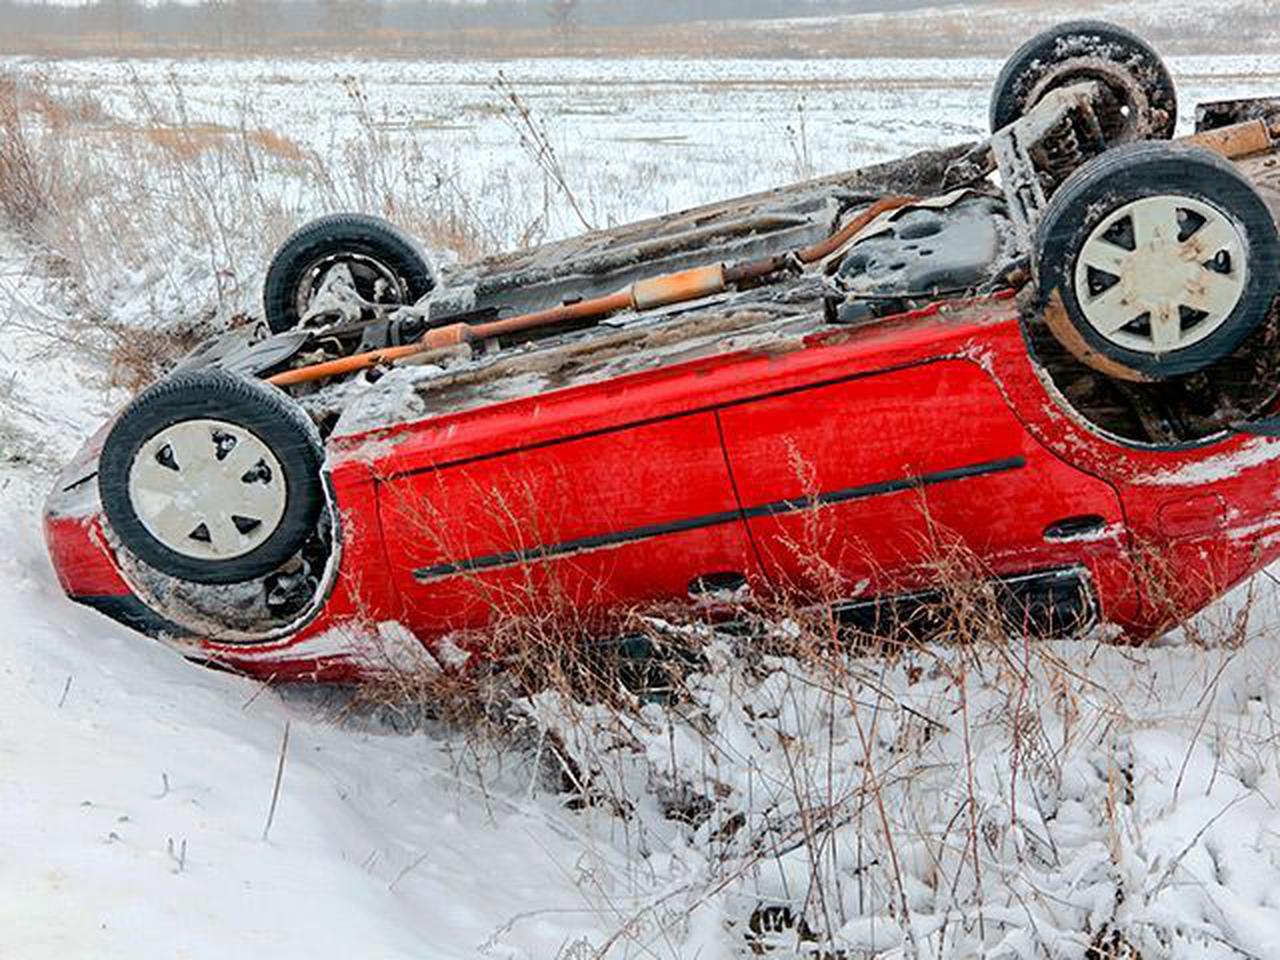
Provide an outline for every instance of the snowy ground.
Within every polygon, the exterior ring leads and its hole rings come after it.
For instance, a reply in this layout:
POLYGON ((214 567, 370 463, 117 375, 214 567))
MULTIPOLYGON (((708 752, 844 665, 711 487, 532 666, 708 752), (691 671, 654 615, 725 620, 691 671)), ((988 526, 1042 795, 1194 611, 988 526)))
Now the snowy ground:
POLYGON ((1100 20, 1116 24, 1138 33, 1167 55, 1205 52, 1228 53, 1275 51, 1280 44, 1280 29, 1275 21, 1273 0, 1216 0, 1209 4, 1196 0, 983 0, 977 2, 928 6, 910 10, 747 23, 744 30, 758 40, 756 48, 768 50, 767 39, 799 56, 879 55, 932 50, 938 58, 958 53, 1006 55, 1036 32, 1070 20, 1100 20))
MULTIPOLYGON (((491 939, 493 956, 554 957, 571 933, 603 934, 571 879, 582 827, 557 814, 553 798, 534 799, 521 792, 481 795, 476 783, 457 779, 446 741, 337 728, 306 700, 293 707, 253 683, 191 667, 162 647, 64 600, 49 565, 39 530, 40 505, 54 469, 122 397, 96 388, 103 371, 91 362, 54 361, 56 340, 26 326, 32 301, 51 311, 39 264, 26 246, 0 234, 0 298, 5 304, 0 353, 0 544, 0 622, 6 623, 0 648, 0 956, 8 958, 183 956, 432 958, 471 957, 491 939), (291 734, 277 812, 268 840, 263 838, 285 724, 291 734), (545 911, 553 917, 498 930, 521 913, 545 911)), ((39 321, 53 331, 63 318, 51 313, 39 321)))
MULTIPOLYGON (((117 320, 164 326, 255 310, 263 270, 285 233, 312 216, 345 208, 379 213, 424 239, 443 256, 475 256, 649 216, 889 159, 917 149, 978 138, 985 130, 989 90, 1001 61, 981 58, 824 60, 558 59, 432 63, 405 61, 153 60, 0 58, 0 67, 70 105, 46 136, 56 147, 48 178, 63 181, 57 219, 46 231, 50 244, 78 268, 74 279, 117 320)), ((1280 55, 1170 57, 1188 130, 1199 100, 1275 93, 1280 87, 1280 55)))
MULTIPOLYGON (((54 89, 70 96, 93 94, 113 118, 161 118, 228 127, 264 126, 333 161, 336 176, 344 175, 343 140, 358 133, 421 150, 417 169, 399 171, 407 190, 417 177, 439 177, 478 206, 478 218, 510 227, 494 240, 503 248, 519 240, 519 231, 543 213, 543 191, 493 84, 502 76, 542 123, 591 224, 605 226, 775 185, 784 180, 849 169, 947 142, 976 138, 985 132, 987 99, 1001 59, 745 60, 640 59, 624 61, 558 59, 429 63, 407 61, 115 60, 89 58, 48 63, 12 57, 0 63, 46 75, 54 89)), ((1280 54, 1240 56, 1181 56, 1169 58, 1182 103, 1280 90, 1280 54)), ((574 220, 557 216, 549 228, 552 236, 581 228, 574 220)), ((1181 125, 1188 130, 1194 118, 1187 108, 1181 125)))
MULTIPOLYGON (((123 395, 105 387, 105 357, 68 352, 59 337, 82 317, 37 245, 0 233, 0 699, 0 957, 226 956, 420 958, 750 957, 747 932, 763 907, 789 907, 852 956, 1101 958, 1089 945, 1128 943, 1145 959, 1280 956, 1280 634, 1267 580, 1242 642, 1210 650, 1177 642, 1137 652, 1084 643, 1013 648, 983 659, 939 646, 894 663, 852 661, 840 687, 821 687, 807 668, 779 659, 745 665, 723 641, 680 713, 653 706, 628 720, 543 699, 525 706, 537 732, 556 732, 605 796, 629 802, 574 809, 542 785, 531 756, 469 754, 460 736, 431 728, 401 736, 369 723, 334 724, 322 705, 188 665, 158 646, 62 599, 39 539, 39 503, 56 467, 123 395), (274 824, 263 840, 285 726, 290 735, 274 824)), ((546 116, 571 172, 608 171, 593 193, 603 220, 621 214, 603 200, 618 185, 634 216, 775 182, 794 162, 818 173, 978 132, 990 63, 850 63, 760 64, 513 64, 502 67, 546 116), (786 133, 806 97, 806 134, 786 133)), ((415 143, 452 164, 468 190, 506 178, 543 191, 505 122, 485 113, 494 66, 272 64, 176 64, 185 101, 201 120, 233 125, 245 99, 277 128, 340 164, 348 99, 335 73, 360 74, 379 129, 427 117, 415 143)), ((1280 85, 1280 61, 1176 60, 1185 91, 1262 92, 1280 85)), ((171 66, 80 61, 48 66, 56 82, 99 92, 119 115, 131 115, 129 71, 162 76, 171 66)), ((137 302, 169 303, 156 273, 121 273, 111 318, 138 319, 137 302)), ((775 957, 803 954, 795 929, 779 934, 775 957)), ((251 280, 240 297, 223 311, 254 302, 251 280)))

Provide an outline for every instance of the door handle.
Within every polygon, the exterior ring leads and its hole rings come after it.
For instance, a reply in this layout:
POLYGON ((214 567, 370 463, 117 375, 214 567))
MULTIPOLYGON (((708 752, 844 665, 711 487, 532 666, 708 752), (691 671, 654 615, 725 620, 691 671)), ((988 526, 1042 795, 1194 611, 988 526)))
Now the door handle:
POLYGON ((1063 518, 1048 525, 1043 532, 1043 536, 1046 541, 1055 542, 1066 541, 1102 533, 1105 529, 1107 524, 1105 517, 1094 514, 1063 518))

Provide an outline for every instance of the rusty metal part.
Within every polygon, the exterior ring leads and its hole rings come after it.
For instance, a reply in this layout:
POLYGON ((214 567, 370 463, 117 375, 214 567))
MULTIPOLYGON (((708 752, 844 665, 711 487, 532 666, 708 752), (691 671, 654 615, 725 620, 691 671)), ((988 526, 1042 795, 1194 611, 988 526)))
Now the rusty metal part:
POLYGON ((1273 137, 1267 122, 1261 118, 1201 132, 1182 138, 1180 142, 1201 146, 1212 150, 1228 159, 1242 158, 1270 150, 1273 145, 1273 137))
POLYGON ((1044 320, 1055 338, 1079 361, 1111 378, 1134 383, 1149 382, 1150 378, 1106 356, 1090 347, 1068 317, 1060 292, 1055 289, 1043 311, 1044 320))
POLYGON ((417 343, 400 347, 357 354, 275 375, 268 380, 278 386, 310 382, 359 371, 406 358, 418 353, 451 347, 466 343, 571 321, 601 318, 630 307, 633 302, 633 292, 631 288, 611 295, 514 317, 478 324, 455 323, 431 329, 417 343))
POLYGON ((1030 248, 1035 230, 1048 199, 1046 184, 1042 181, 1038 161, 1044 159, 1043 148, 1048 141, 1061 139, 1064 122, 1071 125, 1076 142, 1073 151, 1081 162, 1092 152, 1083 149, 1083 144, 1092 144, 1095 151, 1101 149, 1105 139, 1095 108, 1103 88, 1094 80, 1048 91, 1031 112, 993 135, 989 142, 1005 195, 1010 218, 1025 247, 1030 248))
POLYGON ((1223 128, 1249 120, 1262 119, 1271 125, 1272 133, 1276 136, 1276 122, 1280 117, 1280 98, 1268 97, 1259 97, 1199 102, 1195 109, 1195 129, 1197 133, 1223 128))
POLYGON ((536 312, 474 325, 458 324, 437 328, 428 332, 423 342, 435 346, 440 346, 510 335, 532 329, 581 320, 601 318, 628 308, 632 303, 632 291, 627 289, 610 295, 559 306, 536 312))
POLYGON ((793 261, 789 256, 773 256, 762 259, 724 266, 725 283, 729 286, 738 286, 758 282, 791 268, 793 261))
POLYGON ((1095 108, 1104 97, 1106 87, 1100 80, 1085 80, 1044 92, 1032 110, 979 144, 949 165, 944 178, 945 189, 973 185, 999 169, 1011 214, 1022 235, 1029 236, 1046 199, 1044 184, 1040 182, 1041 165, 1049 167, 1045 172, 1060 179, 1068 160, 1077 166, 1105 147, 1105 132, 1095 108))
MULTIPOLYGON (((569 322, 601 319, 625 310, 643 311, 694 300, 720 293, 735 285, 756 281, 778 273, 789 266, 789 257, 777 256, 730 266, 715 264, 642 280, 617 293, 513 317, 476 324, 458 323, 432 328, 415 344, 361 353, 281 373, 268 379, 278 387, 325 379, 405 359, 416 354, 569 322)), ((914 197, 892 196, 873 203, 825 241, 794 253, 799 263, 813 263, 830 255, 881 215, 916 201, 914 197)))
POLYGON ((1137 72, 1133 61, 1117 62, 1105 56, 1074 56, 1056 64, 1048 70, 1028 92, 1026 102, 1038 105, 1055 90, 1088 83, 1094 86, 1089 107, 1108 145, 1113 146, 1123 143, 1159 138, 1159 131, 1169 128, 1169 113, 1152 100, 1152 92, 1159 96, 1158 85, 1146 71, 1137 72))
POLYGON ((721 263, 636 282, 631 288, 631 306, 636 312, 701 298, 723 292, 726 288, 724 268, 721 263))
POLYGON ((895 210, 915 202, 918 198, 907 196, 890 196, 875 202, 824 241, 799 251, 795 254, 801 262, 807 264, 820 261, 834 252, 882 214, 895 210))
POLYGON ((391 362, 423 352, 425 348, 421 342, 413 344, 353 355, 298 368, 280 373, 267 378, 267 382, 280 387, 320 380, 355 372, 391 362))

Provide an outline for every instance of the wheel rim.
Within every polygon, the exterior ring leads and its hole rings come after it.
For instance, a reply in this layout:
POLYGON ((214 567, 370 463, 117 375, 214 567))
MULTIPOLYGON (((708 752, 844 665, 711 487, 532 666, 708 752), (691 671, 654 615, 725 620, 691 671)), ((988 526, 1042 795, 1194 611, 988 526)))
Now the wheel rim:
POLYGON ((1028 111, 1049 92, 1086 81, 1101 82, 1103 90, 1102 100, 1094 105, 1106 142, 1111 145, 1146 138, 1151 132, 1144 129, 1144 120, 1152 106, 1147 95, 1122 66, 1094 59, 1067 61, 1051 71, 1034 86, 1028 97, 1028 111))
POLYGON ((362 299, 371 303, 402 304, 408 300, 407 286, 391 267, 376 258, 356 253, 343 253, 324 257, 311 264, 304 272, 295 296, 295 307, 298 317, 305 317, 316 294, 321 288, 329 272, 342 264, 349 269, 357 292, 362 299))
POLYGON ((142 445, 130 467, 128 490, 133 510, 146 530, 165 547, 186 557, 208 561, 231 560, 249 553, 273 535, 285 513, 287 494, 285 477, 279 461, 261 439, 243 427, 218 419, 186 420, 165 428, 142 445))
POLYGON ((1188 347, 1212 335, 1229 319, 1243 296, 1248 280, 1247 245, 1243 230, 1234 219, 1210 204, 1185 196, 1163 195, 1139 199, 1119 207, 1094 228, 1081 248, 1075 268, 1075 292, 1085 320, 1104 339, 1126 350, 1159 355, 1188 347))

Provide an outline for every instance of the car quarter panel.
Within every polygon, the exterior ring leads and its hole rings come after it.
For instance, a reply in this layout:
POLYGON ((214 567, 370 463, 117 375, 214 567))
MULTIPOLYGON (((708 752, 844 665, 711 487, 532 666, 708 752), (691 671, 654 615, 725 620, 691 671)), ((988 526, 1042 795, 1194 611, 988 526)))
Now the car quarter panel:
POLYGON ((1090 425, 1047 385, 1015 329, 998 331, 982 359, 1026 427, 1038 441, 1081 470, 1112 484, 1121 496, 1130 533, 1140 605, 1132 620, 1124 624, 1135 641, 1157 635, 1220 597, 1243 579, 1280 558, 1280 438, 1257 437, 1229 430, 1200 442, 1170 447, 1123 442, 1090 425), (1016 345, 1005 341, 1017 335, 1016 345))

